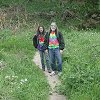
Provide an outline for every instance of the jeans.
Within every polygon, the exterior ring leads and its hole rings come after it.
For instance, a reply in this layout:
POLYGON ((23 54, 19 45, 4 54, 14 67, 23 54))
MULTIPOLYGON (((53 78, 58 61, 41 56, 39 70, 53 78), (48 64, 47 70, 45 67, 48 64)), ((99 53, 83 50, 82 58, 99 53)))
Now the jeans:
POLYGON ((56 49, 49 49, 50 62, 52 70, 55 71, 56 71, 56 61, 57 59, 58 68, 58 72, 62 72, 62 60, 59 48, 54 48, 56 49))
POLYGON ((46 51, 41 51, 39 50, 41 60, 42 68, 44 71, 45 69, 45 59, 46 61, 47 70, 50 70, 50 63, 48 53, 44 52, 46 51))

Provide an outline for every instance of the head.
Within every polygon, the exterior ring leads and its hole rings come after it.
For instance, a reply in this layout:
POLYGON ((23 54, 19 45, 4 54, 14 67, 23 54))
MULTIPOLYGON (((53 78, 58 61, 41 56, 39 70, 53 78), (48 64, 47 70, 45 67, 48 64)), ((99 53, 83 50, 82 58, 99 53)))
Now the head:
POLYGON ((52 31, 57 32, 57 26, 55 22, 52 22, 50 26, 50 33, 52 31))
POLYGON ((44 30, 45 31, 43 26, 39 26, 37 30, 37 31, 40 35, 41 33, 44 34, 44 30))

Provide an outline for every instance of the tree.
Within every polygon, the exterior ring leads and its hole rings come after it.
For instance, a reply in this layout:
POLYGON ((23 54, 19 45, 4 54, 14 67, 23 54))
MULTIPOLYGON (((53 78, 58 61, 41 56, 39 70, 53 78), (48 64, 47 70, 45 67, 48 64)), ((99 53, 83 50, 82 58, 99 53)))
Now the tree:
POLYGON ((87 6, 91 8, 89 9, 98 10, 99 9, 99 5, 100 1, 98 0, 85 0, 86 7, 87 6))

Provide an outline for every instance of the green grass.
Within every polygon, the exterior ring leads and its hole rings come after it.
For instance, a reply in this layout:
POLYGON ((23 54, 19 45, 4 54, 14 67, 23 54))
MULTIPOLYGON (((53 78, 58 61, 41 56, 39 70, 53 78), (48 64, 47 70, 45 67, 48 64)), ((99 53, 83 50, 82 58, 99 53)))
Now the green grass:
POLYGON ((63 55, 63 74, 61 78, 62 80, 62 84, 61 89, 60 91, 65 94, 69 97, 69 100, 99 100, 100 98, 100 77, 100 43, 100 36, 99 31, 94 30, 88 31, 78 31, 72 30, 70 31, 67 30, 63 31, 65 38, 66 47, 65 51, 63 55))
MULTIPOLYGON (((33 56, 35 52, 35 50, 32 45, 32 43, 33 29, 29 29, 27 30, 23 29, 18 32, 14 35, 10 30, 2 30, 0 34, 2 38, 1 37, 0 46, 0 58, 2 62, 3 62, 5 66, 0 69, 0 96, 1 100, 5 100, 6 97, 7 99, 8 100, 28 100, 26 99, 35 100, 47 100, 49 88, 46 80, 42 71, 37 68, 32 61, 33 56), (8 91, 5 90, 7 89, 8 91)), ((62 84, 59 88, 58 86, 59 91, 67 96, 69 100, 99 100, 100 98, 100 46, 99 44, 100 42, 100 37, 99 30, 82 31, 78 31, 74 29, 71 28, 61 27, 60 30, 63 33, 66 46, 63 55, 63 74, 61 77, 62 84)))
MULTIPOLYGON (((57 12, 57 16, 53 17, 55 22, 56 20, 58 27, 64 35, 65 42, 66 46, 63 55, 63 74, 61 77, 62 85, 58 88, 61 93, 65 94, 68 98, 68 100, 100 100, 100 32, 99 28, 95 30, 85 31, 77 31, 74 26, 77 26, 81 22, 85 15, 88 11, 95 10, 95 7, 89 3, 83 5, 74 1, 72 3, 68 2, 63 5, 63 8, 58 0, 56 4, 56 0, 51 2, 48 0, 42 1, 44 0, 32 0, 32 2, 25 2, 25 0, 1 0, 0 3, 0 8, 5 9, 11 7, 9 6, 13 7, 18 5, 19 8, 22 7, 26 9, 27 13, 34 14, 34 12, 44 12, 48 13, 51 11, 57 12), (62 23, 61 16, 66 9, 73 10, 74 10, 79 19, 76 19, 70 18, 63 22, 62 23)), ((38 24, 43 24, 48 31, 51 20, 44 17, 42 18, 38 16, 32 16, 26 21, 26 25, 21 26, 14 35, 14 33, 10 30, 6 28, 6 29, 0 31, 0 64, 1 62, 2 66, 0 69, 0 100, 47 100, 48 96, 49 89, 47 81, 44 75, 40 69, 36 67, 34 63, 32 61, 35 50, 32 45, 32 40, 33 32, 35 32, 37 28, 38 24)), ((24 17, 19 15, 20 21, 21 23, 24 18, 24 17)), ((8 21, 10 17, 6 20, 8 21)), ((12 21, 15 22, 15 20, 12 21)), ((100 5, 99 8, 100 10, 100 5)))
POLYGON ((32 35, 35 34, 31 31, 26 31, 18 33, 17 32, 14 36, 10 30, 2 30, 0 34, 2 37, 1 41, 0 42, 0 61, 2 62, 2 66, 0 69, 0 100, 47 100, 48 96, 49 88, 46 78, 44 76, 43 72, 34 64, 32 60, 34 55, 35 51, 32 45, 32 35))

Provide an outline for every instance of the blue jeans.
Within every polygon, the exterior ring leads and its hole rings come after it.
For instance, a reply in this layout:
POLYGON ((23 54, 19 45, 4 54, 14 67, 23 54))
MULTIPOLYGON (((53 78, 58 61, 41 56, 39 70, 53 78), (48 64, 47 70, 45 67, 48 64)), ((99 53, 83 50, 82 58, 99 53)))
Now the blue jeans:
POLYGON ((41 60, 42 68, 44 71, 45 69, 45 59, 46 61, 47 70, 50 70, 50 63, 48 53, 44 52, 46 51, 41 51, 39 50, 41 60))
POLYGON ((49 49, 50 62, 52 70, 55 71, 56 71, 56 59, 57 61, 58 67, 58 71, 61 72, 62 70, 62 60, 59 48, 54 48, 56 49, 49 49))

